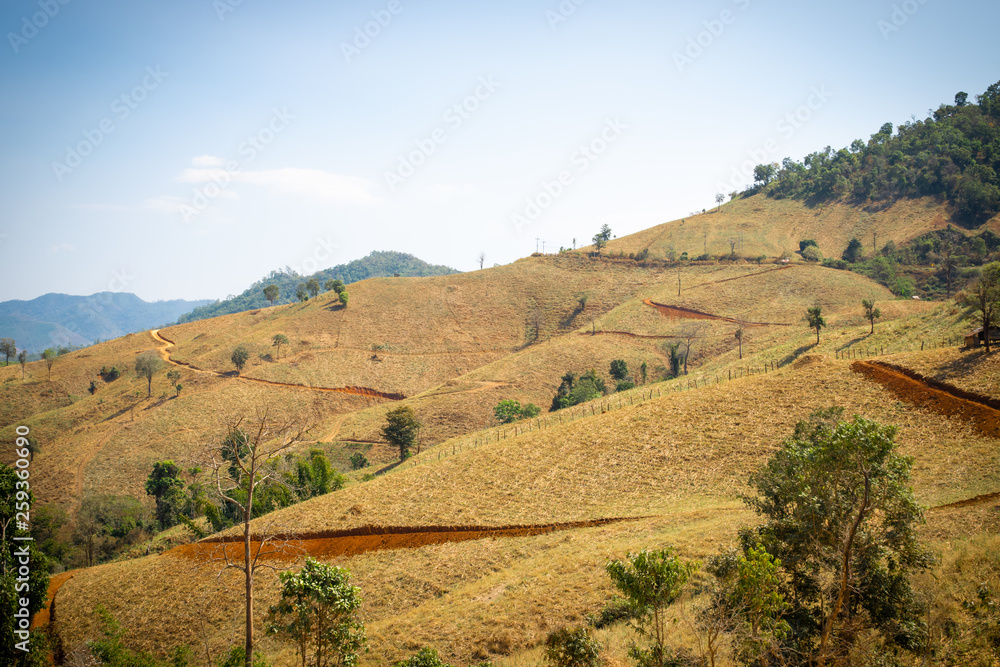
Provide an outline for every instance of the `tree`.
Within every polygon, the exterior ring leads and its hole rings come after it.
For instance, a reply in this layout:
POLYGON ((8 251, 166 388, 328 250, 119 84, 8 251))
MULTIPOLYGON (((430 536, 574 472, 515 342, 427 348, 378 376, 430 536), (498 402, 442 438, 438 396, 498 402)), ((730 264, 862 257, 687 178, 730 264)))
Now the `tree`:
POLYGON ((683 328, 679 334, 681 340, 680 345, 684 347, 683 360, 683 371, 684 375, 688 375, 688 363, 690 355, 691 347, 694 341, 702 336, 705 327, 699 325, 690 325, 683 328))
POLYGON ((163 361, 157 352, 149 351, 137 356, 135 363, 135 371, 138 376, 147 379, 147 398, 151 397, 151 384, 152 378, 163 366, 163 361))
POLYGON ((611 228, 606 224, 604 224, 596 235, 592 239, 598 254, 611 238, 611 228))
POLYGON ((386 423, 381 432, 382 436, 391 444, 399 448, 401 463, 409 454, 409 449, 416 444, 416 437, 421 424, 417 419, 413 410, 408 406, 401 406, 388 412, 386 416, 386 423))
POLYGON ((17 350, 14 339, 10 338, 0 338, 0 353, 5 354, 5 366, 9 365, 10 358, 17 355, 17 350))
POLYGON ((815 329, 817 338, 817 346, 819 343, 820 329, 826 327, 826 322, 821 313, 822 309, 819 305, 807 309, 806 319, 810 329, 815 329))
POLYGON ((309 297, 306 285, 303 283, 299 283, 296 288, 296 297, 299 302, 303 302, 307 301, 309 297))
POLYGON ((865 313, 865 318, 871 322, 871 333, 874 333, 874 324, 875 320, 881 317, 881 312, 875 305, 874 299, 863 299, 862 303, 865 313))
POLYGON ((792 609, 785 616, 796 642, 792 649, 804 655, 809 664, 822 665, 847 654, 853 644, 869 630, 876 630, 888 642, 909 650, 925 645, 924 630, 909 579, 911 572, 928 567, 934 559, 917 541, 916 527, 924 519, 910 487, 911 458, 898 455, 893 441, 898 429, 856 415, 851 422, 841 421, 842 408, 831 408, 813 413, 808 420, 799 422, 771 459, 748 479, 753 492, 743 500, 765 520, 763 526, 741 533, 745 553, 750 543, 759 542, 776 559, 791 590, 792 609))
POLYGON ((231 355, 231 361, 237 369, 237 375, 241 373, 250 356, 248 349, 245 346, 241 344, 234 349, 231 355))
POLYGON ((640 366, 640 374, 642 385, 646 384, 648 375, 648 367, 647 362, 643 361, 640 366))
POLYGON ((979 279, 970 287, 962 293, 958 295, 957 300, 959 304, 973 309, 978 313, 978 319, 982 330, 986 351, 990 353, 990 328, 997 323, 998 306, 1000 306, 1000 262, 992 262, 982 267, 979 279))
POLYGON ((42 352, 41 356, 46 365, 47 371, 47 378, 50 379, 51 375, 51 369, 58 355, 57 351, 52 348, 47 348, 42 352))
POLYGON ((224 569, 236 569, 244 574, 245 610, 245 667, 252 667, 251 660, 254 653, 253 605, 255 572, 261 567, 276 568, 261 559, 281 551, 280 547, 268 548, 273 539, 266 531, 251 535, 251 521, 254 515, 257 491, 277 478, 278 473, 270 463, 282 455, 300 440, 306 429, 295 418, 278 417, 266 403, 255 408, 251 416, 233 416, 226 419, 226 438, 221 449, 211 451, 206 466, 210 473, 214 490, 223 503, 235 509, 243 528, 243 553, 240 559, 232 559, 224 543, 221 551, 225 564, 224 569), (252 547, 252 537, 258 544, 252 547))
POLYGON ((760 164, 755 166, 753 171, 754 181, 759 187, 763 187, 769 184, 776 174, 776 168, 774 164, 760 164))
POLYGON ((863 259, 863 244, 856 238, 852 238, 842 255, 842 259, 851 263, 855 263, 863 259))
POLYGON ((183 387, 179 383, 181 375, 179 370, 174 369, 167 372, 166 376, 170 385, 176 390, 176 394, 178 397, 183 387))
POLYGON ((617 381, 623 381, 628 375, 628 369, 627 364, 624 360, 619 359, 611 361, 610 366, 609 373, 612 378, 617 381))
POLYGON ((312 297, 316 297, 320 290, 320 285, 318 279, 314 278, 310 278, 306 283, 306 287, 309 293, 312 297))
POLYGON ((478 263, 479 261, 479 267, 482 271, 486 256, 485 251, 481 251, 477 257, 478 263))
POLYGON ((287 336, 281 333, 273 335, 272 342, 272 346, 276 347, 276 354, 275 359, 280 359, 280 349, 281 345, 288 345, 290 342, 287 336))
POLYGON ((345 288, 344 290, 340 291, 338 296, 341 304, 345 309, 348 305, 349 299, 348 293, 345 288))
POLYGON ((20 365, 22 369, 22 380, 24 379, 25 373, 25 368, 27 361, 27 357, 28 355, 26 350, 21 350, 18 354, 17 358, 20 365))
POLYGON ((721 202, 722 204, 725 200, 725 195, 722 193, 717 193, 715 196, 715 201, 717 204, 717 209, 718 211, 721 207, 721 202))
POLYGON ((739 358, 742 359, 742 344, 744 337, 744 330, 742 326, 739 326, 734 333, 734 336, 738 342, 739 358))
POLYGON ((650 645, 646 650, 634 645, 628 654, 643 667, 664 667, 670 663, 671 654, 666 644, 668 619, 666 611, 669 606, 679 599, 689 578, 700 567, 697 561, 682 563, 672 548, 656 551, 643 551, 637 554, 629 554, 626 561, 616 560, 608 563, 606 569, 613 584, 626 600, 634 620, 630 623, 640 636, 646 638, 650 645))
POLYGON ((360 589, 350 584, 350 573, 347 569, 324 564, 307 557, 303 568, 297 573, 283 572, 278 575, 282 585, 280 601, 268 610, 267 632, 288 638, 296 642, 303 666, 327 667, 332 665, 352 667, 357 664, 359 651, 367 645, 364 626, 358 617, 361 604, 360 589), (313 660, 308 660, 311 651, 313 660))
POLYGON ((967 104, 968 96, 967 92, 958 92, 955 96, 954 102, 957 107, 963 107, 967 104))
POLYGON ((499 402, 494 408, 494 413, 497 420, 500 424, 506 424, 514 422, 521 418, 521 414, 522 408, 518 400, 511 399, 506 399, 499 402))
POLYGON ((345 287, 343 281, 339 279, 334 279, 327 282, 327 289, 335 291, 338 295, 344 291, 345 287))
POLYGON ((146 494, 154 497, 156 504, 156 519, 161 529, 169 528, 177 523, 177 515, 180 511, 184 503, 183 482, 179 476, 181 469, 171 460, 156 462, 145 483, 146 494))
POLYGON ((269 302, 272 307, 280 294, 280 287, 274 284, 271 284, 264 288, 263 292, 265 297, 269 302))

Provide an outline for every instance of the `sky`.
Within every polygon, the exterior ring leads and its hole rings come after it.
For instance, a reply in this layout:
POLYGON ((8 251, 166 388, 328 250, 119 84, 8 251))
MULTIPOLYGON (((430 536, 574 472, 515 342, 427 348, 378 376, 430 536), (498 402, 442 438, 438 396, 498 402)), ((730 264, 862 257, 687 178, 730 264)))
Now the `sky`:
POLYGON ((740 190, 752 181, 752 166, 868 138, 884 123, 922 119, 961 90, 973 97, 1000 79, 1000 2, 907 0, 653 2, 644 0, 369 1, 251 0, 7 0, 0 9, 0 197, 0 300, 30 299, 46 293, 133 292, 145 300, 223 298, 286 266, 305 274, 365 256, 373 250, 397 250, 464 271, 510 262, 538 251, 585 245, 604 223, 619 237, 713 206, 716 194, 740 190))

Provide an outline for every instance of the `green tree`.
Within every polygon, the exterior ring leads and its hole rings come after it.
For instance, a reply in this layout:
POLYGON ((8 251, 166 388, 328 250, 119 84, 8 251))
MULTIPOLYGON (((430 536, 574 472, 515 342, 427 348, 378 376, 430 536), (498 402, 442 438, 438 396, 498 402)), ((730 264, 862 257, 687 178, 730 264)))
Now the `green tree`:
MULTIPOLYGON (((17 522, 16 513, 32 505, 34 497, 30 489, 26 473, 0 462, 0 620, 0 664, 22 667, 37 665, 31 652, 37 648, 42 637, 39 631, 30 632, 30 623, 35 614, 45 606, 49 581, 48 559, 33 541, 23 538, 30 538, 29 531, 17 522), (30 560, 27 577, 22 577, 19 568, 24 556, 30 560), (27 616, 22 613, 21 599, 26 600, 27 616)), ((27 457, 25 437, 16 437, 14 453, 19 457, 27 457)), ((47 652, 41 651, 43 660, 47 652)))
POLYGON ((25 376, 25 368, 27 361, 28 354, 26 350, 21 350, 18 354, 17 358, 22 370, 22 381, 25 376))
POLYGON ((842 409, 832 408, 813 413, 807 421, 798 422, 792 436, 784 442, 767 463, 748 478, 753 492, 743 500, 765 520, 762 526, 742 533, 745 552, 750 555, 749 543, 760 543, 780 562, 783 578, 790 585, 792 609, 785 615, 795 639, 794 650, 808 657, 809 664, 823 665, 835 656, 843 656, 868 629, 879 632, 885 641, 910 650, 925 645, 919 608, 910 585, 910 574, 933 563, 930 554, 917 543, 916 526, 924 520, 910 488, 911 458, 897 455, 894 440, 897 429, 856 415, 852 422, 841 421, 842 409))
POLYGON ((672 548, 656 551, 642 551, 637 554, 628 554, 627 561, 617 560, 608 563, 606 569, 613 584, 629 605, 633 619, 630 623, 640 636, 646 640, 648 647, 633 646, 628 654, 639 663, 640 667, 665 667, 671 663, 671 652, 667 646, 668 625, 667 608, 679 599, 689 578, 701 566, 696 560, 683 564, 672 548))
POLYGON ((316 297, 320 290, 320 285, 318 279, 314 278, 310 278, 306 283, 306 287, 308 291, 312 297, 316 297))
POLYGON ((56 350, 52 348, 47 348, 41 353, 42 360, 45 362, 48 374, 47 375, 49 380, 51 377, 51 369, 58 354, 56 350))
POLYGON ((309 297, 307 288, 304 283, 299 283, 296 288, 296 298, 301 302, 307 301, 309 297))
POLYGON ((965 291, 958 295, 957 300, 959 304, 972 309, 978 314, 978 322, 982 329, 986 352, 990 353, 990 328, 996 325, 998 312, 1000 305, 1000 262, 993 262, 982 267, 979 279, 965 291))
POLYGON ((153 351, 148 351, 136 357, 135 366, 135 371, 138 376, 147 379, 147 398, 151 397, 151 382, 153 377, 163 366, 163 361, 159 354, 153 351))
POLYGON ((604 224, 596 235, 592 239, 598 255, 611 238, 611 228, 606 224, 604 224))
POLYGON ((17 350, 14 339, 10 338, 0 338, 0 353, 5 354, 5 366, 9 365, 10 358, 17 355, 17 350))
POLYGON ((865 318, 871 322, 871 333, 874 333, 874 322, 881 317, 881 312, 875 305, 874 299, 863 299, 862 303, 865 313, 865 318))
POLYGON ((817 338, 817 345, 819 344, 820 330, 826 326, 826 322, 822 315, 822 310, 821 306, 815 306, 807 309, 806 319, 810 329, 815 329, 817 338))
POLYGON ((628 377, 628 370, 627 363, 623 360, 617 359, 610 362, 609 374, 615 381, 620 382, 624 380, 628 377))
POLYGON ((345 288, 339 294, 339 300, 345 309, 347 307, 349 298, 348 293, 345 288))
POLYGON ((267 299, 271 306, 273 306, 275 301, 277 300, 280 294, 280 287, 274 284, 270 284, 264 288, 263 292, 266 299, 267 299))
POLYGON ((272 342, 272 346, 276 347, 276 352, 275 359, 280 359, 280 349, 281 345, 288 345, 290 342, 287 336, 281 333, 273 335, 272 342))
POLYGON ((309 451, 308 459, 301 458, 296 461, 295 474, 290 480, 295 488, 298 495, 301 499, 306 499, 341 489, 347 483, 343 475, 332 467, 324 452, 316 447, 309 451))
POLYGON ((592 637, 590 632, 586 627, 576 628, 563 627, 549 634, 545 642, 545 659, 557 667, 596 667, 602 663, 600 656, 601 645, 592 637))
POLYGON ((518 400, 511 399, 506 399, 499 402, 494 408, 495 417, 500 424, 506 424, 514 422, 521 418, 522 408, 518 400))
POLYGON ((339 294, 345 290, 345 286, 342 280, 338 279, 334 279, 332 280, 328 280, 326 284, 328 290, 332 290, 339 294))
POLYGON ((755 184, 759 187, 767 186, 776 175, 776 168, 774 164, 759 164, 754 167, 753 173, 755 184))
POLYGON ((364 626, 359 617, 361 602, 360 589, 350 584, 350 573, 347 569, 324 564, 307 557, 303 568, 298 573, 280 572, 281 590, 279 602, 270 607, 267 620, 267 632, 290 639, 296 643, 302 666, 327 667, 338 666, 352 667, 357 664, 359 652, 367 646, 364 626))
POLYGON ((161 529, 169 528, 177 523, 177 515, 185 503, 184 484, 179 476, 182 469, 172 461, 168 460, 155 463, 145 483, 146 494, 154 497, 156 504, 156 519, 161 529))
POLYGON ((428 647, 424 647, 417 653, 406 660, 396 662, 392 667, 452 667, 450 664, 442 660, 435 649, 428 647))
POLYGON ((852 238, 842 255, 842 259, 848 262, 853 263, 860 262, 863 258, 863 244, 856 238, 852 238))
POLYGON ((241 373, 250 356, 249 350, 245 346, 241 344, 234 349, 231 355, 231 361, 237 369, 237 375, 241 373))
POLYGON ((353 470, 358 470, 367 467, 369 464, 369 462, 363 453, 359 452, 355 452, 350 458, 350 465, 353 470))
POLYGON ((646 384, 648 375, 648 367, 647 362, 643 361, 640 366, 640 374, 642 385, 646 384))
POLYGON ((412 409, 408 406, 402 406, 389 411, 386 416, 386 424, 381 430, 382 436, 392 445, 399 448, 401 462, 407 458, 410 448, 416 444, 417 433, 421 425, 412 409))
POLYGON ((741 326, 736 329, 733 336, 737 339, 738 343, 739 354, 739 358, 742 359, 742 345, 745 333, 743 327, 741 326))
POLYGON ((521 417, 525 419, 530 419, 536 417, 540 414, 540 407, 532 403, 527 403, 521 407, 521 417))

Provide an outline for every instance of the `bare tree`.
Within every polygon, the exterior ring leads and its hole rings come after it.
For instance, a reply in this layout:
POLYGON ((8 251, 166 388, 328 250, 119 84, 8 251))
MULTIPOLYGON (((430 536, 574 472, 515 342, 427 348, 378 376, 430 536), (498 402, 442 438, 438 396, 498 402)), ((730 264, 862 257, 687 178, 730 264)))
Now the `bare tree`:
POLYGON ((721 207, 721 203, 723 203, 725 199, 725 195, 721 193, 717 193, 715 196, 715 201, 717 204, 717 212, 721 207))
POLYGON ((206 468, 210 473, 214 489, 220 499, 231 506, 242 519, 242 557, 234 558, 223 542, 220 559, 226 563, 222 571, 235 569, 243 573, 245 594, 245 643, 246 667, 252 667, 254 642, 253 617, 254 575, 259 568, 278 569, 261 559, 284 549, 273 540, 273 531, 267 530, 252 536, 251 527, 256 489, 278 478, 278 471, 268 464, 281 456, 302 439, 307 429, 300 420, 277 415, 274 409, 265 403, 254 408, 250 416, 230 416, 226 421, 227 436, 220 449, 213 449, 206 455, 206 468))
POLYGON ((686 376, 688 373, 688 363, 691 347, 694 341, 702 336, 704 331, 704 325, 696 324, 687 325, 679 332, 678 336, 680 344, 684 349, 684 366, 683 371, 686 376))
POLYGON ((727 240, 730 245, 731 249, 730 256, 735 258, 736 253, 735 249, 737 244, 739 243, 739 237, 732 237, 727 240))
POLYGON ((479 263, 479 267, 481 271, 483 268, 486 255, 484 251, 481 251, 478 256, 477 258, 479 263))

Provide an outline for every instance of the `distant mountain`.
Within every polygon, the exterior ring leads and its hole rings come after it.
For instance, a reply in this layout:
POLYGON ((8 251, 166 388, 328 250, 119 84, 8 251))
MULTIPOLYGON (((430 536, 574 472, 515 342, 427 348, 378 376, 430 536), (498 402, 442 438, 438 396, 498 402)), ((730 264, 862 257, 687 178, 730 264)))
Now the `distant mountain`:
POLYGON ((279 286, 280 294, 274 305, 296 302, 295 292, 298 285, 314 277, 322 284, 329 279, 340 279, 346 284, 374 277, 399 276, 414 277, 447 275, 459 272, 445 265, 431 265, 410 254, 391 251, 375 251, 363 258, 318 272, 309 276, 302 276, 287 268, 283 271, 272 271, 269 275, 253 284, 241 294, 197 308, 179 318, 178 323, 193 321, 266 307, 270 305, 264 296, 263 289, 272 284, 279 286))
POLYGON ((50 293, 28 301, 16 300, 0 302, 0 337, 13 338, 17 347, 35 354, 47 348, 85 346, 100 340, 105 340, 171 323, 184 313, 211 302, 207 300, 194 301, 180 300, 146 302, 132 293, 103 292, 87 296, 78 296, 50 293))

